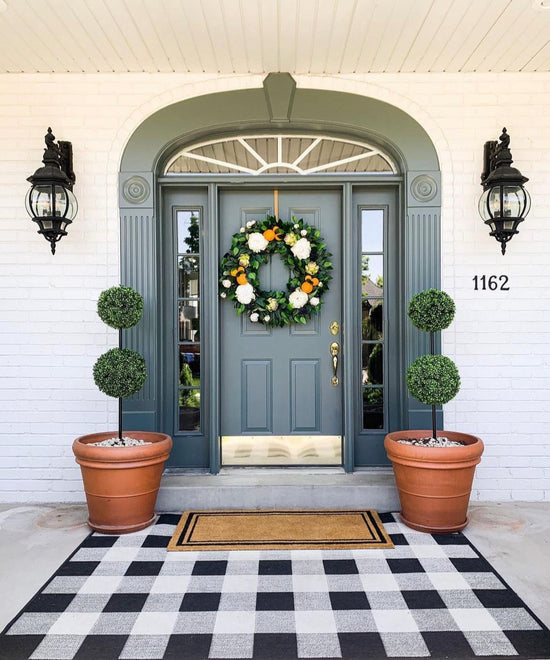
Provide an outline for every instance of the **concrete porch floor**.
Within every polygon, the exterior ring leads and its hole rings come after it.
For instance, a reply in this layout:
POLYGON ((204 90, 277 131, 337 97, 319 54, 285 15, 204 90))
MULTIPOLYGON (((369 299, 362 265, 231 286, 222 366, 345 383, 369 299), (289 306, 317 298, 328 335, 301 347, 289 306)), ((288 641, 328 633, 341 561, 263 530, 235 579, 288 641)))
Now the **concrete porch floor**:
MULTIPOLYGON (((82 505, 4 505, 0 506, 0 592, 4 596, 0 601, 0 630, 3 629, 90 532, 86 524, 86 507, 82 505)), ((550 503, 492 503, 472 503, 470 509, 471 521, 464 533, 524 601, 545 624, 550 627, 550 564, 548 557, 550 546, 550 503)))

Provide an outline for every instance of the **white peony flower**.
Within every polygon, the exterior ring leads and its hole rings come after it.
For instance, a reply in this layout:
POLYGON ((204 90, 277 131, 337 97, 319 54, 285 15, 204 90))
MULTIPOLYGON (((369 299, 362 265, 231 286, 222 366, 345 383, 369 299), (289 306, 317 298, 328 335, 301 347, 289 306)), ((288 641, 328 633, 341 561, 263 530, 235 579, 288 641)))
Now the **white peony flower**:
POLYGON ((309 302, 310 304, 311 305, 315 307, 315 306, 319 305, 320 299, 317 297, 312 297, 309 302))
POLYGON ((242 304, 246 305, 255 299, 254 290, 251 284, 246 284, 237 286, 235 293, 237 300, 242 304))
POLYGON ((299 259, 304 260, 309 258, 311 251, 311 245, 309 241, 304 238, 300 238, 291 248, 291 252, 299 259))
POLYGON ((226 288, 230 288, 231 286, 231 282, 229 280, 225 279, 222 281, 222 285, 226 288))
POLYGON ((299 224, 296 223, 292 226, 296 229, 300 228, 299 227, 299 224))
POLYGON ((257 223, 254 221, 250 221, 246 223, 246 227, 250 229, 251 228, 257 223))
POLYGON ((259 314, 255 312, 251 314, 250 315, 250 321, 254 323, 258 322, 259 318, 259 314))
POLYGON ((307 234, 307 230, 303 229, 302 229, 300 233, 301 233, 301 236, 306 236, 307 234))
POLYGON ((221 294, 220 292, 220 297, 222 298, 226 298, 226 294, 227 293, 223 292, 221 294))
POLYGON ((248 246, 251 251, 257 253, 264 251, 269 243, 260 232, 255 232, 250 234, 248 238, 248 246))
POLYGON ((293 293, 290 294, 289 299, 290 307, 298 309, 302 307, 307 303, 308 299, 308 295, 300 289, 296 289, 293 293))
POLYGON ((240 229, 240 233, 244 233, 246 231, 244 227, 241 227, 240 229))
POLYGON ((269 316, 271 315, 265 315, 263 319, 264 324, 269 322, 271 317, 269 316))

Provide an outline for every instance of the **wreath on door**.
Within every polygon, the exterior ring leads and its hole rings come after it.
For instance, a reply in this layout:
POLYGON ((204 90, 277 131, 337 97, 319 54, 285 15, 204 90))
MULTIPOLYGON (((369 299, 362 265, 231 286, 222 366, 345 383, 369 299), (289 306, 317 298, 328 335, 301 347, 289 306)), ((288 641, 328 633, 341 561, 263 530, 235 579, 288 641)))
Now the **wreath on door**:
POLYGON ((304 324, 321 309, 323 296, 331 279, 332 257, 321 237, 319 230, 293 217, 291 222, 284 222, 269 215, 264 221, 249 221, 232 238, 230 250, 222 258, 220 270, 220 296, 225 299, 233 300, 237 314, 246 313, 251 323, 260 323, 269 327, 282 327, 291 323, 304 324), (279 254, 290 272, 286 291, 266 291, 261 288, 258 275, 260 267, 268 262, 272 254, 279 254))

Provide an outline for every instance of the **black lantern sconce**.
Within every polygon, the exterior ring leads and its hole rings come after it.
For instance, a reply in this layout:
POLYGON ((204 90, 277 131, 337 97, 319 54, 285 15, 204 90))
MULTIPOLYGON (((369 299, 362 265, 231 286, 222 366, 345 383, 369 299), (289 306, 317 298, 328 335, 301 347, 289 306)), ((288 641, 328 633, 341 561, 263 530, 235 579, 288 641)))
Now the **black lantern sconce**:
POLYGON ((38 233, 42 234, 51 246, 51 253, 55 254, 56 244, 62 237, 67 235, 66 229, 77 214, 77 201, 72 191, 76 178, 73 170, 72 143, 60 140, 56 145, 52 129, 48 128, 45 138, 46 147, 44 151, 43 164, 34 174, 27 179, 32 185, 26 197, 26 209, 33 221, 37 223, 39 227, 38 233))
POLYGON ((484 190, 479 202, 479 212, 484 221, 491 228, 490 235, 500 242, 502 254, 505 254, 507 243, 515 234, 519 233, 517 228, 528 213, 530 208, 530 196, 522 185, 529 180, 521 174, 518 169, 511 167, 512 156, 509 146, 511 138, 504 127, 499 141, 487 141, 484 146, 484 170, 481 176, 481 184, 484 190))

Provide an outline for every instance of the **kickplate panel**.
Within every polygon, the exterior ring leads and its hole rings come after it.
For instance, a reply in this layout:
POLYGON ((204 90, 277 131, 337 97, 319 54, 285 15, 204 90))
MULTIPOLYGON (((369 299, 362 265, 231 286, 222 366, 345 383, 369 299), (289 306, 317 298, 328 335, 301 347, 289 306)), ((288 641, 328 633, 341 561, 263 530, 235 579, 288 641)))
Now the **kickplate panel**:
POLYGON ((274 435, 257 436, 250 435, 246 436, 221 436, 221 449, 222 465, 226 466, 245 465, 272 465, 276 466, 293 465, 323 465, 338 466, 342 464, 342 437, 337 435, 274 435))

